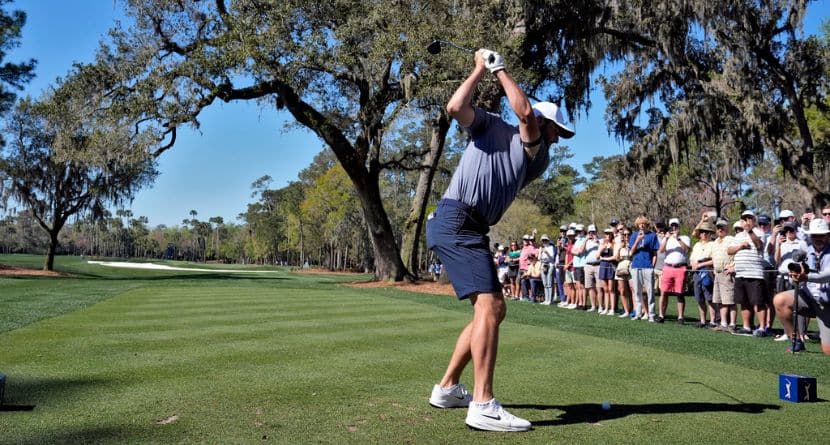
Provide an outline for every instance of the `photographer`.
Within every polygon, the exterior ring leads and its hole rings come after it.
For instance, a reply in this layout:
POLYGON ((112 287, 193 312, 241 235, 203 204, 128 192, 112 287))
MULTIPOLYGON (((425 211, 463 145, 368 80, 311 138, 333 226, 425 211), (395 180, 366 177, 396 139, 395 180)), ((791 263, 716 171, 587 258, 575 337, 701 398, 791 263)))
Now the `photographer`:
MULTIPOLYGON (((794 337, 792 318, 796 301, 793 294, 797 294, 797 313, 804 316, 815 317, 818 321, 822 350, 826 355, 830 355, 830 283, 830 245, 827 241, 830 230, 826 221, 820 218, 814 218, 810 222, 808 233, 812 242, 804 256, 794 253, 789 268, 791 278, 798 283, 796 290, 781 292, 775 296, 774 303, 777 314, 790 338, 794 337)), ((792 353, 805 350, 804 341, 800 338, 794 338, 792 353)))

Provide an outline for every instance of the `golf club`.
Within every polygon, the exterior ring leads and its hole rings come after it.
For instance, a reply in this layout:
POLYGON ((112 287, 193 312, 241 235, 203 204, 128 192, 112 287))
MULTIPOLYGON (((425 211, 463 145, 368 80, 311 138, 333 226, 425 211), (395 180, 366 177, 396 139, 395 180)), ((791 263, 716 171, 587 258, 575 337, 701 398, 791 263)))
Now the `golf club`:
MULTIPOLYGON (((449 47, 454 48, 461 51, 469 53, 474 53, 475 51, 469 48, 463 47, 449 41, 436 39, 431 42, 426 48, 429 53, 434 55, 441 53, 442 45, 449 47)), ((488 62, 493 63, 494 56, 490 55, 488 62)))

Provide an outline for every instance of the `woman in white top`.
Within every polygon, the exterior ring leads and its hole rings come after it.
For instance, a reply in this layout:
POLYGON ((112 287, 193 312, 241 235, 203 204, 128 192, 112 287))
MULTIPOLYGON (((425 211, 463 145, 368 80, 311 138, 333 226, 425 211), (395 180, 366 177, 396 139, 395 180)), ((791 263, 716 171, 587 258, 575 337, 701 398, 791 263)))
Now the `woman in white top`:
POLYGON ((680 219, 672 218, 669 222, 669 231, 660 244, 659 253, 666 253, 663 270, 660 279, 660 285, 659 314, 655 321, 659 323, 663 322, 668 303, 667 298, 671 294, 677 296, 678 302, 678 323, 683 324, 683 311, 685 307, 684 288, 686 271, 688 262, 687 257, 691 243, 690 237, 680 234, 680 219))

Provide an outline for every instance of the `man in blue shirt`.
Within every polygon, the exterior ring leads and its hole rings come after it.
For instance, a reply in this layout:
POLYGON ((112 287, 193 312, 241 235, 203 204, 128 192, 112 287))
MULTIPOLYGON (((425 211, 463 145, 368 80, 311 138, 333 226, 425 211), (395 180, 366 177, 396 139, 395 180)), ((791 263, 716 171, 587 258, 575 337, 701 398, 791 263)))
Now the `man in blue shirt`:
POLYGON ((488 247, 490 243, 486 235, 490 226, 496 224, 522 188, 545 171, 549 162, 549 146, 561 137, 570 138, 575 133, 566 126, 557 105, 544 101, 531 107, 525 94, 507 72, 501 55, 488 50, 478 50, 475 55, 475 69, 449 100, 446 111, 470 132, 471 140, 462 156, 448 188, 427 225, 427 244, 439 257, 459 299, 469 299, 473 306, 473 320, 461 331, 444 377, 432 390, 429 404, 440 408, 469 407, 465 423, 475 429, 495 431, 528 431, 531 422, 514 416, 503 408, 493 396, 493 376, 498 344, 499 326, 506 313, 506 305, 488 247), (496 115, 472 106, 471 100, 477 86, 488 69, 498 80, 519 123, 518 127, 509 124, 496 115), (471 359, 474 367, 474 390, 471 398, 459 381, 462 372, 471 359))
POLYGON ((640 216, 635 221, 635 230, 630 237, 629 246, 631 258, 631 279, 634 296, 635 318, 654 320, 654 263, 660 244, 657 236, 650 228, 650 220, 644 216, 640 216), (642 303, 642 294, 645 289, 648 300, 642 303))

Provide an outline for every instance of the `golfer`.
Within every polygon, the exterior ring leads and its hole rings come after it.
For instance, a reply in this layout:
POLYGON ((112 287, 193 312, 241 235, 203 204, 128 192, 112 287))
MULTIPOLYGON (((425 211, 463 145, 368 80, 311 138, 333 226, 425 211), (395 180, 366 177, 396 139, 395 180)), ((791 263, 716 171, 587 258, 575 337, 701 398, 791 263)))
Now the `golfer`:
POLYGON ((429 404, 439 408, 469 407, 465 424, 474 429, 494 431, 527 431, 532 427, 529 421, 510 415, 493 396, 493 377, 498 345, 499 326, 506 314, 506 305, 489 249, 488 228, 497 223, 522 188, 545 171, 549 163, 549 145, 558 141, 558 137, 571 138, 575 133, 565 125, 561 112, 553 103, 541 102, 532 107, 524 93, 506 71, 503 59, 498 53, 482 49, 475 53, 475 68, 448 101, 447 110, 470 134, 471 140, 463 154, 447 190, 427 224, 427 243, 440 259, 459 299, 469 299, 473 307, 473 319, 459 335, 445 375, 432 391, 429 404), (488 70, 498 79, 519 122, 518 127, 508 124, 497 115, 472 106, 471 100, 477 85, 488 70), (471 397, 459 380, 462 372, 471 359, 474 367, 474 389, 471 397))

